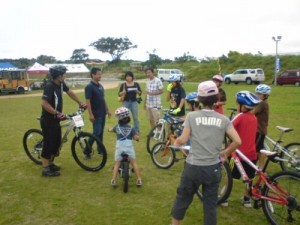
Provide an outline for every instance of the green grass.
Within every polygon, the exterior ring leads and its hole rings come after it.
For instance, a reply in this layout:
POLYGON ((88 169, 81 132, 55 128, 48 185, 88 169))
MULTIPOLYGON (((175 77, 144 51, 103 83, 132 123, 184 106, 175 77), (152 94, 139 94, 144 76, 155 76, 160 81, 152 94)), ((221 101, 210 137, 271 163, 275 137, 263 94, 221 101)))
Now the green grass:
MULTIPOLYGON (((173 167, 167 170, 161 170, 155 167, 145 147, 146 135, 150 128, 141 103, 140 108, 141 140, 136 145, 137 161, 141 169, 143 180, 143 187, 138 189, 135 185, 135 176, 130 177, 129 193, 123 194, 121 186, 122 182, 119 178, 119 187, 115 189, 110 186, 113 165, 115 138, 114 134, 106 132, 104 142, 108 151, 108 160, 106 165, 101 171, 94 173, 84 171, 75 162, 71 154, 70 147, 72 134, 69 138, 56 162, 62 166, 61 177, 47 178, 41 177, 41 167, 31 162, 24 152, 22 144, 22 136, 28 128, 39 128, 39 124, 36 119, 40 114, 41 110, 40 103, 40 97, 29 97, 31 98, 0 99, 0 124, 1 128, 0 141, 1 145, 0 152, 0 197, 0 225, 20 224, 41 225, 92 225, 96 224, 107 225, 115 225, 156 224, 161 225, 170 223, 170 213, 183 166, 183 162, 176 163, 173 167)), ((275 126, 280 125, 294 128, 295 132, 287 133, 284 139, 286 144, 290 142, 299 142, 300 108, 299 99, 300 89, 292 86, 274 87, 269 101, 270 107, 270 118, 269 133, 271 137, 277 138, 279 133, 275 126)), ((218 208, 218 224, 223 225, 242 224, 246 225, 261 224, 268 224, 262 210, 248 209, 242 207, 239 200, 244 191, 244 187, 241 181, 235 181, 228 208, 218 208)), ((202 224, 203 209, 201 201, 195 198, 186 215, 182 225, 202 224)), ((235 107, 234 94, 240 90, 254 90, 255 86, 249 85, 224 85, 228 100, 226 107, 235 107)), ((118 88, 106 90, 106 97, 110 108, 112 112, 121 104, 116 101, 118 88)), ((67 97, 64 97, 64 113, 71 113, 77 109, 77 105, 67 97)), ((197 89, 197 83, 183 83, 187 93, 197 89)), ((92 131, 91 125, 85 112, 85 131, 92 131)), ((112 127, 117 121, 113 117, 107 120, 106 128, 112 127)), ((272 165, 271 171, 280 171, 279 165, 272 165)), ((84 93, 79 93, 80 98, 84 99, 84 93)), ((143 91, 146 85, 142 84, 143 91)), ((168 107, 165 101, 163 106, 168 107)))

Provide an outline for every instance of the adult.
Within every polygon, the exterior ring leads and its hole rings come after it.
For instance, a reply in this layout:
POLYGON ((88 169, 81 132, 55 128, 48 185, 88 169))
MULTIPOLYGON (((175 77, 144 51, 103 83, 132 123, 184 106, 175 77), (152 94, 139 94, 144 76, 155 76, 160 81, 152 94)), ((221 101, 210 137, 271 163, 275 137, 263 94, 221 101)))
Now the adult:
MULTIPOLYGON (((106 116, 107 114, 109 119, 111 117, 111 113, 107 105, 105 98, 105 92, 104 88, 100 82, 102 76, 102 72, 100 68, 95 67, 90 70, 91 81, 85 88, 85 95, 87 107, 89 114, 89 119, 91 123, 92 121, 93 127, 93 134, 100 139, 101 142, 103 142, 103 133, 106 121, 106 116)), ((88 156, 89 158, 89 152, 85 152, 87 158, 88 156)), ((101 148, 100 150, 98 145, 98 153, 101 153, 101 148)))
POLYGON ((144 105, 144 109, 145 109, 152 128, 156 125, 158 121, 161 117, 160 111, 161 107, 161 96, 163 92, 163 85, 161 80, 154 75, 154 70, 151 68, 147 68, 145 72, 148 78, 148 79, 146 83, 146 88, 144 105))
POLYGON ((181 177, 181 181, 177 189, 177 194, 172 211, 172 225, 179 225, 184 216, 187 209, 191 203, 194 195, 202 184, 204 213, 204 225, 216 225, 217 216, 216 215, 217 211, 218 191, 219 183, 221 179, 221 159, 226 158, 242 143, 236 131, 233 127, 231 121, 226 117, 218 113, 213 110, 213 104, 217 102, 218 98, 218 89, 216 85, 213 81, 206 81, 199 84, 198 89, 199 102, 203 104, 203 109, 188 113, 183 125, 184 127, 182 134, 175 140, 174 144, 178 146, 183 145, 190 139, 191 143, 190 152, 186 160, 186 164, 181 177), (231 138, 232 144, 222 151, 222 145, 225 133, 231 138))
POLYGON ((69 97, 79 104, 81 108, 86 108, 86 105, 82 103, 73 91, 68 88, 64 81, 64 75, 68 69, 61 65, 52 66, 49 70, 49 74, 51 79, 45 86, 41 102, 42 110, 41 120, 40 121, 44 139, 43 143, 42 156, 42 176, 60 176, 60 167, 54 164, 54 160, 59 154, 59 148, 61 144, 61 132, 60 121, 66 119, 66 115, 62 114, 63 106, 63 92, 67 93, 69 97))
POLYGON ((169 103, 170 101, 170 109, 173 110, 172 113, 173 114, 177 116, 181 117, 185 115, 185 99, 186 95, 185 90, 182 86, 181 83, 181 78, 180 76, 176 74, 173 74, 168 77, 168 81, 171 83, 167 86, 167 94, 166 99, 169 103))
POLYGON ((142 92, 140 86, 138 82, 134 82, 134 75, 131 71, 127 71, 126 73, 125 71, 125 82, 120 85, 119 94, 119 96, 124 96, 123 107, 124 107, 130 110, 134 121, 134 128, 137 134, 141 133, 140 132, 140 128, 138 116, 138 108, 137 95, 139 95, 140 96, 142 92))
POLYGON ((225 105, 227 100, 225 91, 221 88, 221 86, 224 80, 222 76, 220 75, 214 75, 212 78, 213 82, 217 85, 219 92, 218 96, 218 100, 214 105, 214 109, 215 111, 221 113, 219 114, 224 114, 223 107, 223 105, 225 105))

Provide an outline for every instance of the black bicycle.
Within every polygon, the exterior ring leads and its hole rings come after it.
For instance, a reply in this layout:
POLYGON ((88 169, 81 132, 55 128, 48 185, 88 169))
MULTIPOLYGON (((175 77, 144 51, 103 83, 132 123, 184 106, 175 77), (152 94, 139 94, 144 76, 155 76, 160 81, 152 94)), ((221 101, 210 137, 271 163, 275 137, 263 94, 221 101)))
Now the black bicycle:
MULTIPOLYGON (((84 124, 82 115, 85 109, 78 109, 78 111, 72 114, 67 116, 67 121, 60 126, 67 129, 62 137, 61 144, 59 148, 59 153, 62 148, 63 144, 68 140, 67 138, 72 129, 75 135, 72 141, 71 145, 71 149, 73 157, 78 165, 85 170, 94 172, 101 170, 105 166, 107 159, 107 152, 105 147, 98 137, 90 133, 82 131, 84 124)), ((43 135, 41 129, 30 129, 25 132, 23 139, 23 146, 25 151, 27 155, 34 163, 38 164, 42 164, 41 157, 42 150, 43 146, 43 135)))
POLYGON ((119 169, 119 174, 120 176, 123 180, 123 189, 124 193, 127 193, 128 191, 128 186, 130 174, 131 169, 130 166, 130 162, 128 154, 127 155, 124 151, 121 155, 122 157, 121 163, 119 169))

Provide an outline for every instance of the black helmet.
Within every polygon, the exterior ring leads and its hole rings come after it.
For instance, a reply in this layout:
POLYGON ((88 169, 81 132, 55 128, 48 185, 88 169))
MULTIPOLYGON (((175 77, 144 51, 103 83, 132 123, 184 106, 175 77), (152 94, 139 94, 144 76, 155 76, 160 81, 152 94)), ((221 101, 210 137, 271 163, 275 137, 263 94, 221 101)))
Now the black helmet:
POLYGON ((66 73, 67 69, 65 66, 61 65, 56 65, 51 67, 50 66, 49 72, 53 79, 55 79, 59 76, 60 76, 66 73))

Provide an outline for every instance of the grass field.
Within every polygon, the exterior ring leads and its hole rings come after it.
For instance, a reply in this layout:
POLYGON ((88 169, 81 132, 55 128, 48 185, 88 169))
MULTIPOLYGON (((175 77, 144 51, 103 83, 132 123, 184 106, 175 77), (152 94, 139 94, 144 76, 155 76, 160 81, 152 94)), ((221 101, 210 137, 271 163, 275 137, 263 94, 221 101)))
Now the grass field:
MULTIPOLYGON (((26 130, 30 128, 39 128, 39 124, 36 119, 40 114, 41 110, 40 103, 40 97, 31 97, 29 98, 7 99, 0 99, 0 125, 1 129, 0 140, 1 145, 0 150, 0 225, 7 225, 102 225, 146 225, 155 224, 162 225, 170 223, 170 213, 183 165, 182 161, 177 163, 171 168, 167 170, 161 170, 155 167, 145 148, 146 135, 149 131, 150 127, 141 104, 140 108, 141 140, 136 145, 137 161, 141 169, 143 180, 143 187, 139 188, 135 187, 135 176, 131 177, 130 181, 129 192, 124 194, 121 187, 122 182, 119 178, 119 186, 115 189, 110 186, 110 181, 112 173, 115 139, 114 133, 105 132, 104 143, 108 151, 108 160, 106 165, 101 171, 93 173, 85 171, 78 166, 72 157, 70 149, 71 139, 65 144, 60 156, 57 160, 57 164, 62 166, 61 176, 54 178, 45 178, 41 176, 41 166, 35 165, 25 154, 22 144, 22 138, 26 130)), ((286 134, 284 140, 286 144, 293 142, 300 142, 300 115, 300 88, 292 86, 273 87, 272 94, 269 100, 270 110, 269 136, 277 139, 279 132, 274 126, 278 125, 295 128, 293 132, 286 134)), ((241 181, 235 181, 228 208, 218 208, 218 225, 224 225, 241 224, 245 225, 268 224, 262 210, 244 208, 240 203, 240 197, 243 193, 244 187, 241 181)), ((182 224, 187 225, 202 224, 203 209, 200 201, 196 197, 190 207, 182 224)), ((235 107, 235 102, 234 96, 237 91, 244 90, 254 91, 255 86, 242 85, 224 85, 228 100, 226 107, 235 107)), ((106 98, 112 112, 121 104, 116 101, 118 88, 106 90, 106 98)), ((64 113, 71 113, 77 109, 77 105, 65 96, 64 101, 64 113)), ((197 87, 197 83, 184 83, 186 92, 195 91, 197 87)), ((85 112, 85 131, 92 131, 91 125, 85 112)), ((106 128, 111 127, 116 123, 116 118, 107 119, 106 128)), ((275 164, 270 168, 271 172, 280 171, 280 166, 275 164)), ((84 93, 79 93, 80 98, 84 100, 84 93)), ((164 107, 169 106, 164 101, 164 107)), ((146 86, 142 85, 143 91, 146 86)))

